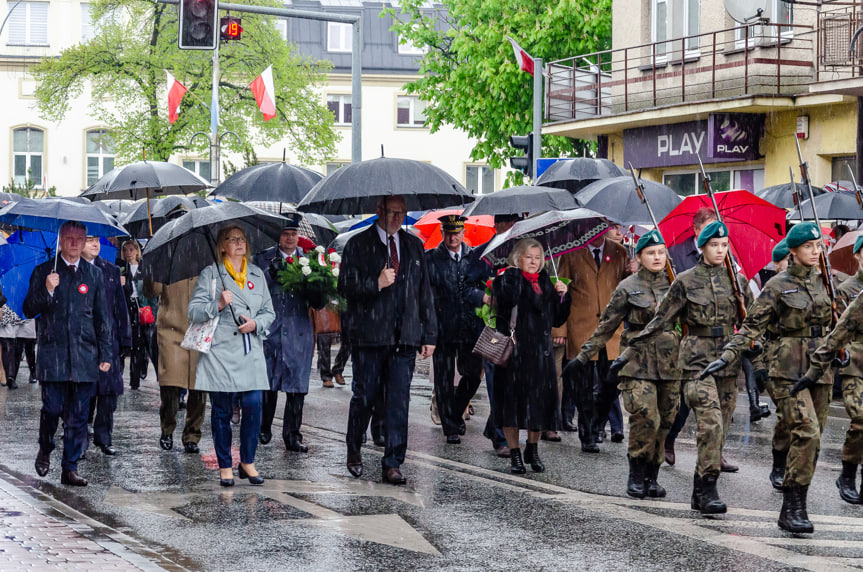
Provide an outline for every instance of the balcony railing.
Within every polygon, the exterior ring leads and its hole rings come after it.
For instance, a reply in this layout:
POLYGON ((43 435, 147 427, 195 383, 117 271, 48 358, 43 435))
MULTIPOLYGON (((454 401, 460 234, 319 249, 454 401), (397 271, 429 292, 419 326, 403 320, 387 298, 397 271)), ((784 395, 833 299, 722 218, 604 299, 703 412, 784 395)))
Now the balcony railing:
POLYGON ((812 33, 812 26, 780 24, 754 24, 666 41, 593 53, 550 62, 546 82, 545 120, 549 122, 579 120, 674 104, 755 95, 790 95, 805 92, 816 76, 814 46, 817 36, 812 33))
POLYGON ((820 80, 838 79, 861 76, 861 66, 863 66, 863 38, 857 40, 854 53, 850 53, 850 43, 855 32, 863 23, 863 4, 856 2, 825 11, 819 11, 817 24, 818 34, 818 72, 820 80))

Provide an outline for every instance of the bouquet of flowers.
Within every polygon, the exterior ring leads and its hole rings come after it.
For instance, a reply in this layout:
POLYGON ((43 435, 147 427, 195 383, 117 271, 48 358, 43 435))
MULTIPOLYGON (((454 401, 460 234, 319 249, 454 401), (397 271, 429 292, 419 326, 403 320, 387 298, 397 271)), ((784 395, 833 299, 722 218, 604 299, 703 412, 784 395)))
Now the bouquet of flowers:
POLYGON ((319 292, 328 299, 338 299, 337 283, 341 258, 332 248, 328 254, 323 247, 319 246, 310 252, 308 257, 289 257, 280 263, 276 272, 276 279, 283 290, 299 294, 311 291, 319 292))
MULTIPOLYGON (((494 306, 490 304, 484 304, 480 307, 475 309, 476 315, 482 319, 485 325, 491 328, 496 328, 496 314, 494 306)), ((492 287, 493 279, 489 279, 486 283, 485 293, 491 300, 492 296, 492 287)))

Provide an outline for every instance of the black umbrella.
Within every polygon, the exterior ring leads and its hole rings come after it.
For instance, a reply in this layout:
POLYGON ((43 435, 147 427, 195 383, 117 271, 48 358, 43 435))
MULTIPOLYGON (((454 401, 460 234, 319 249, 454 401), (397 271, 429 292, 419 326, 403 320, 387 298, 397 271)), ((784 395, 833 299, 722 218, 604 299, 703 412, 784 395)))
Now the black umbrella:
POLYGON ((117 218, 133 210, 137 205, 136 201, 117 199, 111 199, 109 200, 95 201, 94 204, 105 212, 117 218))
POLYGON ((283 162, 255 165, 239 171, 227 179, 214 190, 211 195, 243 201, 264 201, 297 204, 323 176, 318 172, 298 166, 288 164, 283 162))
POLYGON ((142 268, 145 278, 167 284, 198 276, 205 267, 216 261, 216 240, 219 230, 226 226, 235 224, 243 229, 248 239, 247 252, 251 255, 278 242, 286 221, 283 217, 236 202, 227 202, 192 210, 166 224, 148 241, 143 251, 142 268))
MULTIPOLYGON (((755 193, 758 197, 782 208, 790 209, 796 206, 794 198, 794 192, 790 181, 787 183, 766 187, 755 193)), ((800 183, 794 183, 801 193, 803 197, 807 197, 807 191, 804 185, 800 183)), ((823 188, 812 186, 813 194, 817 196, 826 192, 823 188)))
MULTIPOLYGON (((639 198, 631 175, 595 181, 576 193, 575 198, 579 205, 602 214, 617 223, 625 225, 654 225, 647 209, 639 198)), ((662 220, 683 200, 672 188, 652 181, 641 180, 646 197, 657 219, 662 220)))
POLYGON ((419 161, 383 157, 344 166, 316 184, 297 206, 300 211, 324 214, 366 214, 375 212, 379 199, 400 195, 405 198, 407 210, 431 210, 454 206, 462 206, 475 200, 461 184, 441 169, 430 164, 419 161))
POLYGON ((612 162, 606 159, 579 158, 561 160, 551 164, 548 168, 537 180, 536 185, 566 189, 574 194, 594 181, 602 179, 625 176, 626 172, 612 162))
POLYGON ((23 196, 16 193, 12 193, 0 192, 0 206, 5 206, 14 202, 17 202, 24 198, 23 196))
MULTIPOLYGON (((858 202, 856 193, 843 191, 827 192, 814 198, 815 209, 820 219, 835 220, 863 220, 863 208, 858 202)), ((802 210, 805 219, 809 220, 814 219, 811 205, 812 201, 807 199, 801 205, 788 213, 787 220, 794 221, 800 219, 800 210, 802 210)))
POLYGON ((211 205, 204 197, 194 196, 169 196, 160 199, 151 201, 148 207, 146 200, 136 204, 135 208, 118 218, 121 223, 131 235, 137 238, 151 237, 149 230, 151 221, 153 230, 156 231, 171 219, 184 212, 211 205))
POLYGON ((537 214, 553 210, 566 210, 573 209, 578 206, 571 193, 563 189, 523 185, 504 189, 490 194, 477 197, 476 201, 465 209, 462 216, 517 214, 537 214))
MULTIPOLYGON (((335 249, 337 253, 341 255, 348 241, 358 234, 369 229, 368 225, 355 229, 346 231, 339 234, 329 243, 328 249, 330 248, 335 249)), ((420 238, 420 233, 412 227, 409 227, 404 229, 414 236, 420 238)))

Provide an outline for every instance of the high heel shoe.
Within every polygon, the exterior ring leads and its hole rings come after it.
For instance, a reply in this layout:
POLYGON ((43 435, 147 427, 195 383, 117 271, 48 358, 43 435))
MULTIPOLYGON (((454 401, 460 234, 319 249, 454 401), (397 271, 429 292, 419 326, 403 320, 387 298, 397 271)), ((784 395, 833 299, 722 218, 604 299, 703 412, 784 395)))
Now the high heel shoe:
POLYGON ((238 467, 239 473, 239 477, 242 479, 248 479, 250 485, 260 485, 264 484, 264 479, 259 475, 251 476, 246 472, 241 463, 238 467))
POLYGON ((221 472, 220 475, 220 486, 225 487, 233 487, 235 483, 233 477, 229 478, 221 478, 221 472))

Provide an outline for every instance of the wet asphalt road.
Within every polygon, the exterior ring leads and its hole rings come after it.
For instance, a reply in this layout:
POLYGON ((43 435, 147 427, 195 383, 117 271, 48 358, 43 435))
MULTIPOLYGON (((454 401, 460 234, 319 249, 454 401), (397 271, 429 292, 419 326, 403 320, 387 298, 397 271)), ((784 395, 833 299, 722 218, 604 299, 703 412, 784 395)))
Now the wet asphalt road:
POLYGON ((150 559, 163 568, 199 570, 376 570, 381 569, 450 570, 729 570, 738 571, 863 569, 863 508, 840 501, 834 483, 841 464, 840 449, 848 421, 840 405, 834 402, 808 504, 816 534, 793 537, 774 525, 782 499, 768 484, 773 416, 750 427, 745 397, 741 393, 725 456, 742 467, 739 473, 721 476, 718 490, 731 509, 727 515, 706 519, 688 509, 696 450, 692 418, 678 441, 676 467, 662 467, 659 480, 670 492, 665 500, 636 500, 625 497, 626 446, 605 442, 599 455, 582 454, 575 433, 563 434, 563 443, 540 443, 546 473, 511 476, 506 459, 498 459, 481 433, 489 407, 482 387, 461 446, 448 446, 429 416, 430 383, 419 373, 412 387, 409 450, 404 470, 407 487, 380 484, 380 449, 369 444, 364 450, 365 476, 357 481, 346 473, 344 435, 351 386, 323 389, 315 376, 306 402, 304 434, 311 451, 306 455, 285 452, 278 433, 270 444, 259 447, 256 466, 267 481, 264 487, 252 487, 240 480, 233 489, 220 489, 207 416, 200 455, 185 454, 179 445, 182 418, 175 436, 176 449, 167 453, 159 448, 158 392, 152 373, 140 390, 121 397, 113 440, 120 454, 111 459, 92 447, 79 471, 91 481, 86 489, 60 486, 59 450, 52 455, 52 470, 46 478, 38 479, 33 468, 40 402, 38 385, 28 385, 22 372, 17 391, 0 388, 0 470, 63 504, 139 542, 131 547, 146 557, 147 548, 162 557, 150 559))

